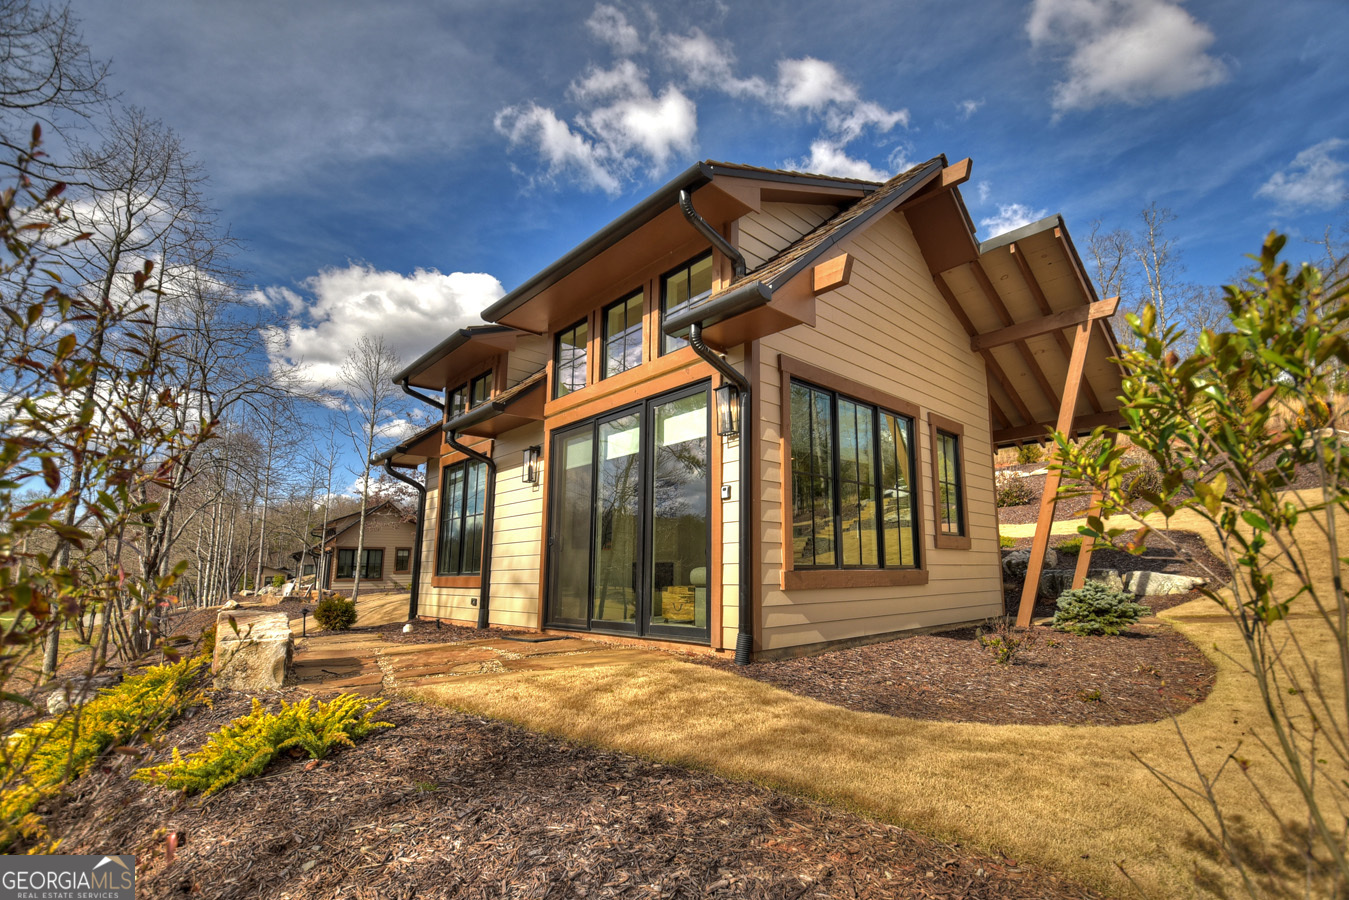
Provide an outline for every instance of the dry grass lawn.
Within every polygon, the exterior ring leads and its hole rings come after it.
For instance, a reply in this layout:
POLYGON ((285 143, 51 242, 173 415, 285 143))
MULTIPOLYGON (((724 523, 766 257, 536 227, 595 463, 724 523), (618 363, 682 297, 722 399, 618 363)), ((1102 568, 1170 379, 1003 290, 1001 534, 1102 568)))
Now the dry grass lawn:
MULTIPOLYGON (((918 721, 854 712, 789 694, 768 685, 673 660, 655 665, 550 671, 452 683, 419 691, 417 695, 455 708, 512 721, 538 731, 760 783, 842 805, 921 832, 1041 865, 1118 896, 1139 896, 1128 878, 1152 898, 1222 895, 1234 885, 1215 862, 1196 825, 1131 753, 1175 775, 1191 776, 1181 741, 1172 722, 1120 727, 1006 726, 918 721)), ((1224 653, 1241 660, 1245 652, 1235 627, 1208 601, 1199 600, 1168 611, 1163 617, 1211 655, 1220 672, 1211 697, 1178 719, 1204 771, 1212 773, 1242 740, 1252 776, 1266 786, 1281 814, 1293 815, 1298 807, 1292 789, 1250 738, 1263 727, 1264 709, 1248 677, 1224 653)), ((1225 778, 1217 788, 1227 810, 1236 811, 1264 866, 1286 865, 1267 816, 1236 778, 1225 778)), ((1335 658, 1334 646, 1305 614, 1290 620, 1311 653, 1328 662, 1335 658)), ((1201 521, 1176 517, 1170 526, 1204 533, 1201 521)), ((1322 543, 1315 557, 1321 576, 1329 576, 1329 557, 1322 543)))

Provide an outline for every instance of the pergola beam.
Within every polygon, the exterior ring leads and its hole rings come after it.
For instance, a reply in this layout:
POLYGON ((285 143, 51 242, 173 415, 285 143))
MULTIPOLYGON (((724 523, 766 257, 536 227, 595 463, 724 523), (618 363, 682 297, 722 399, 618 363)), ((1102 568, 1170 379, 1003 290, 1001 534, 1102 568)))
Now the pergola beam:
MULTIPOLYGON (((994 331, 976 335, 971 340, 971 349, 977 352, 1051 332, 1063 340, 1062 330, 1088 321, 1113 316, 1117 309, 1120 298, 1117 297, 1093 303, 1088 306, 1077 307, 1027 322, 1017 323, 994 331)), ((1071 357, 1071 349, 1069 345, 1067 356, 1071 357)), ((1096 412, 1101 412, 1098 405, 1096 412)))
MULTIPOLYGON (((1009 245, 1010 252, 1026 285, 1042 315, 1049 316, 1054 312, 1029 264, 1029 260, 1016 242, 1009 245)), ((1082 387, 1093 412, 1102 412, 1102 407, 1089 381, 1085 381, 1082 387)), ((1071 348, 1061 330, 1053 330, 1052 335, 1066 361, 1071 355, 1071 348)), ((1083 296, 1090 302, 1091 294, 1086 292, 1083 296)))
MULTIPOLYGON (((1013 318, 996 290, 979 260, 970 263, 972 272, 983 293, 1005 327, 1015 324, 1013 318)), ((1048 402, 1051 409, 1056 408, 1061 404, 1059 398, 1036 361, 1028 344, 1023 339, 1012 342, 1017 348, 1030 373, 1048 402)))

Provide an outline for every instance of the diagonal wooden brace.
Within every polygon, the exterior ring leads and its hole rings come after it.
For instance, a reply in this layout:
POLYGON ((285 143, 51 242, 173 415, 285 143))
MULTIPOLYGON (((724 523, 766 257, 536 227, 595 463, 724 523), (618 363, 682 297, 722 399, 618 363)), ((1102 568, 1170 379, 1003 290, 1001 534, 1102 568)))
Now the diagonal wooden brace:
MULTIPOLYGON (((1056 450, 1042 494, 1037 524, 1016 622, 1017 627, 1029 627, 1041 577, 1057 504, 1057 495, 1062 475, 1053 467, 1053 463, 1060 461, 1056 450)), ((1082 384, 1088 348, 1093 328, 1091 319, 1079 324, 1075 330, 1072 351, 1056 424, 1057 431, 1071 436, 1076 405, 1082 384)))

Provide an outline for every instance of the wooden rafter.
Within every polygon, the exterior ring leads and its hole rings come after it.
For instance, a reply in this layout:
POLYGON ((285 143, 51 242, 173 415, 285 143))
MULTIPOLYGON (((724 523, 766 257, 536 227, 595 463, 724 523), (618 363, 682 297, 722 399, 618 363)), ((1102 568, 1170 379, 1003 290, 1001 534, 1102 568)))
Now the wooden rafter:
MULTIPOLYGON (((1051 465, 1044 485, 1033 543, 1016 622, 1018 627, 1029 627, 1037 594, 1057 504, 1057 494, 1061 480, 1061 473, 1051 465)), ((1072 431, 1076 405, 1083 378, 1088 349, 1093 328, 1093 319, 1079 323, 1074 335, 1068 371, 1065 379, 1063 399, 1059 407, 1057 430, 1068 434, 1072 431)))
MULTIPOLYGON (((1042 441, 1058 425, 1057 421, 1047 421, 1001 430, 994 434, 994 441, 999 444, 1016 443, 1026 441, 1042 441)), ((1124 424, 1124 418, 1116 411, 1075 417, 1073 425, 1074 432, 1079 434, 1101 426, 1115 426, 1124 424)))
MULTIPOLYGON (((1014 320, 983 267, 981 261, 975 260, 970 265, 976 281, 1005 327, 1013 325, 1014 320)), ((1035 359, 1033 352, 1024 339, 1014 342, 1027 367, 1052 409, 1060 405, 1059 398, 1035 359)))
POLYGON ((1023 421, 1033 421, 1033 416, 1019 395, 1013 388, 1007 376, 992 355, 991 351, 983 351, 983 355, 987 369, 1008 396, 1017 412, 1021 416, 1023 421))
MULTIPOLYGON (((1047 317, 1053 314, 1052 308, 1029 264, 1028 260, 1015 241, 1009 248, 1025 283, 1042 314, 1047 317)), ((1083 389, 1093 412, 1098 413, 1103 409, 1089 381, 1084 381, 1083 389)), ((1053 330, 1052 335, 1067 361, 1071 355, 1071 348, 1061 330, 1053 330)), ((1091 293, 1086 293, 1084 297, 1090 299, 1091 293)))
MULTIPOLYGON (((971 340, 971 348, 977 351, 1052 332, 1057 338, 1063 339, 1062 330, 1089 320, 1107 318, 1116 312, 1119 297, 1099 301, 1088 306, 1077 307, 1030 321, 1018 323, 995 331, 976 335, 971 340)), ((1071 349, 1069 345, 1067 357, 1071 356, 1071 349)), ((1099 407, 1093 411, 1101 412, 1099 407)), ((1084 390, 1088 387, 1084 382, 1084 390)))
MULTIPOLYGON (((1000 407, 993 396, 991 382, 997 380, 1016 408, 1023 421, 1030 421, 1032 416, 1012 387, 1005 374, 988 350, 980 351, 986 363, 986 371, 990 380, 989 391, 989 403, 995 417, 1002 423, 1002 427, 1011 427, 1012 421, 1000 407)), ((962 327, 972 339, 976 333, 975 327, 961 306, 942 274, 933 274, 935 286, 962 327)))

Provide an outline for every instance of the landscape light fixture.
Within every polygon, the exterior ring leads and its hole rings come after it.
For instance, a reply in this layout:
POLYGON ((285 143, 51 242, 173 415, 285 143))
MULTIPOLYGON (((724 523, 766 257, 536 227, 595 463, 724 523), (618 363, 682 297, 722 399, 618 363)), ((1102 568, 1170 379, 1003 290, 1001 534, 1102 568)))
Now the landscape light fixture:
POLYGON ((739 434, 741 413, 739 391, 731 382, 725 382, 715 389, 719 436, 731 436, 739 434))
POLYGON ((524 451, 522 473, 522 482, 536 486, 539 482, 539 467, 541 456, 541 446, 529 446, 524 451))

